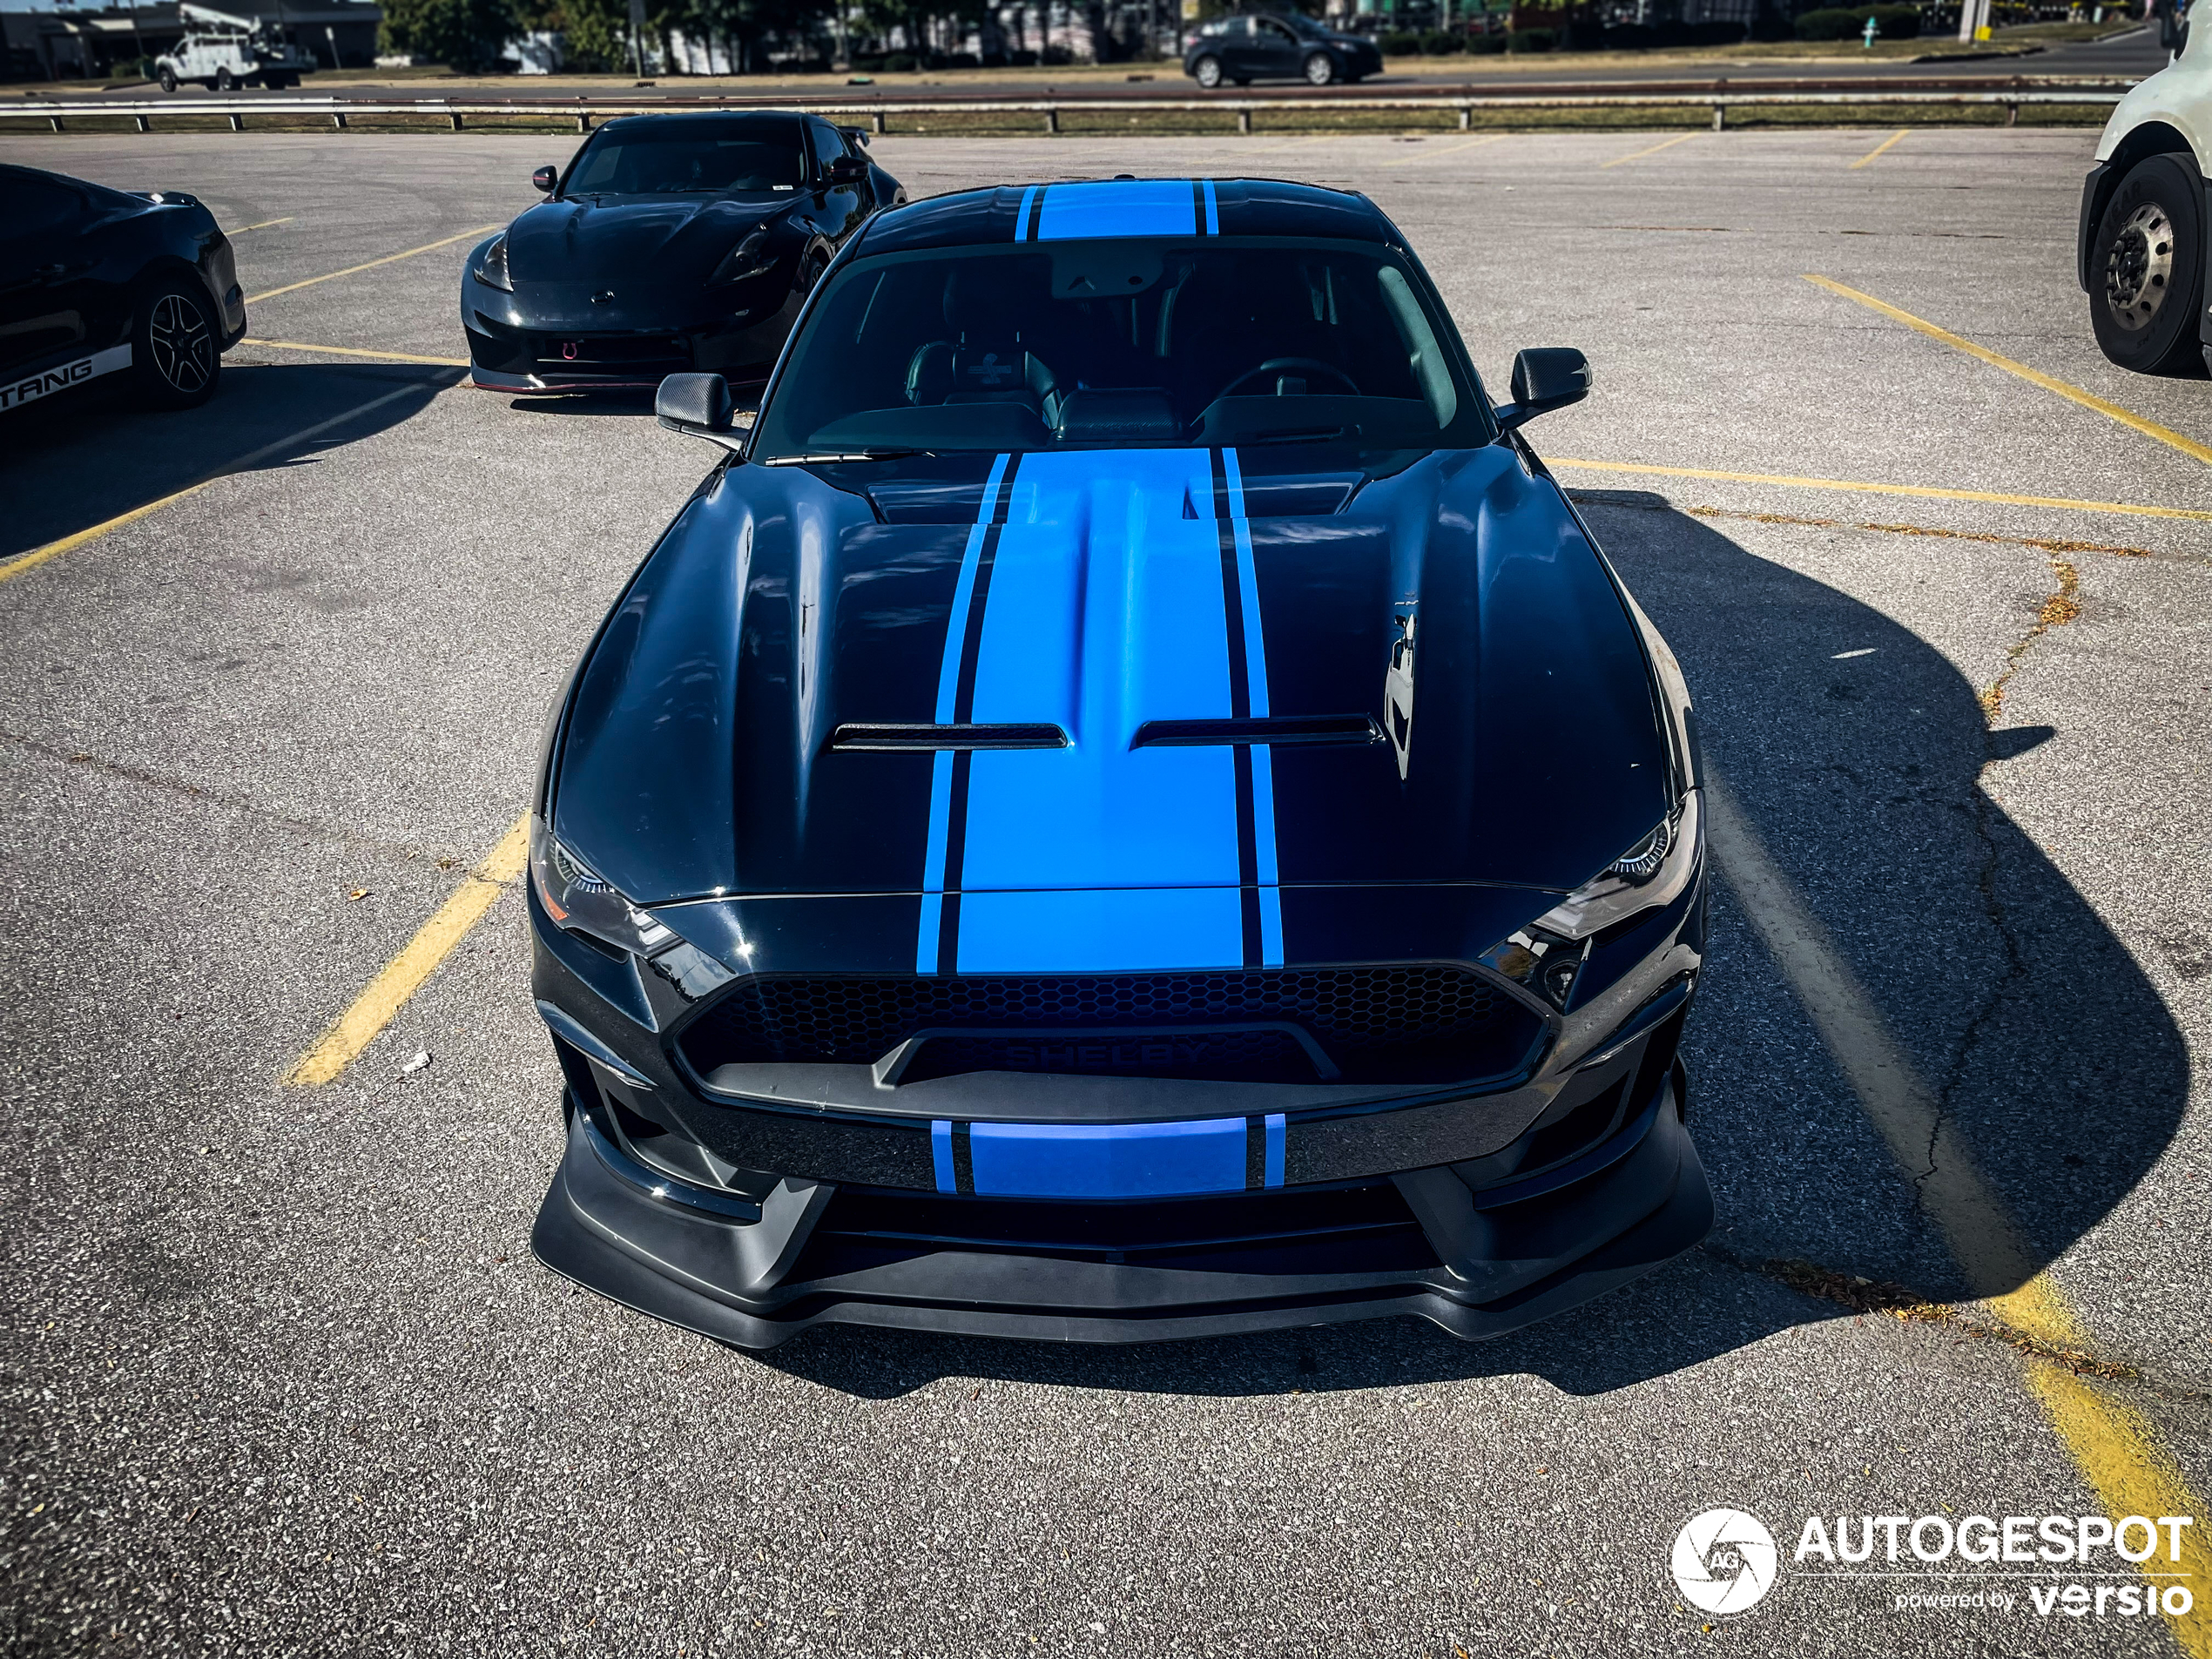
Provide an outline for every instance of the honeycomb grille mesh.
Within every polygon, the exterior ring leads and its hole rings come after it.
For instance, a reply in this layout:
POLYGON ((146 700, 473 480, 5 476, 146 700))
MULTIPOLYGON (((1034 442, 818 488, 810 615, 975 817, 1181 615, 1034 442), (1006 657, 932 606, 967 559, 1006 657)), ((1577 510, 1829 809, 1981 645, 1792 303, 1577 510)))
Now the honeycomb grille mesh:
MULTIPOLYGON (((952 1028, 1035 1031, 1048 1059, 1011 1069, 1085 1069, 1082 1059, 1062 1066, 1047 1035, 1262 1024, 1302 1028, 1348 1078, 1413 1066, 1452 1076, 1478 1076, 1490 1051, 1533 1034, 1533 1020, 1476 975, 1446 963, 1317 968, 1264 968, 1062 976, 973 975, 920 976, 758 975, 737 982, 685 1035, 686 1054, 702 1072, 730 1062, 871 1063, 919 1031, 952 1028)), ((1258 1074, 1272 1079, 1286 1063, 1285 1038, 1248 1047, 1258 1074)), ((1209 1043, 1206 1074, 1235 1073, 1235 1049, 1209 1043)), ((946 1039, 926 1049, 964 1049, 971 1069, 995 1043, 946 1039)), ((1311 1064, 1299 1058, 1288 1062, 1311 1077, 1311 1064)), ((930 1066, 933 1073, 953 1060, 948 1053, 930 1066)))

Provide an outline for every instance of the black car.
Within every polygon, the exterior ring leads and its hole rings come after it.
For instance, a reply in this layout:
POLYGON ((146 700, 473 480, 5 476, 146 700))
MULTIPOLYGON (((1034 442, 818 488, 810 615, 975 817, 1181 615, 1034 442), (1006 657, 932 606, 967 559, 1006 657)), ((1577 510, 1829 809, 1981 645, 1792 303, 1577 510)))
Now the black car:
POLYGON ((1294 13, 1241 15, 1207 25, 1185 51, 1184 71, 1209 91, 1227 80, 1241 86, 1260 78, 1300 78, 1314 85, 1357 81, 1382 71, 1382 55, 1372 39, 1332 30, 1310 18, 1294 13))
POLYGON ((618 597, 556 707, 532 810, 533 988, 565 1079, 568 1149, 533 1232, 543 1261, 618 1300, 733 1344, 763 1347, 821 1321, 1116 1342, 1414 1313, 1467 1338, 1494 1334, 1575 1305, 1665 1262, 1709 1230, 1712 1200, 1686 1130, 1679 1037, 1701 969, 1707 921, 1699 759, 1689 698, 1676 661, 1517 428, 1588 388, 1579 352, 1522 353, 1510 405, 1494 410, 1438 294, 1399 232, 1364 197, 1286 183, 1150 179, 969 191, 887 213, 856 238, 815 290, 749 434, 738 434, 719 376, 672 377, 660 418, 727 451, 618 597))
POLYGON ((462 283, 461 310, 477 387, 518 392, 652 389, 669 373, 709 369, 741 381, 765 379, 807 292, 843 243, 877 211, 906 199, 901 186, 866 156, 864 133, 799 113, 759 112, 634 116, 608 122, 581 147, 564 172, 543 166, 532 178, 548 198, 471 253, 462 283))
POLYGON ((0 413, 113 374, 125 375, 134 401, 156 408, 184 408, 205 402, 217 388, 223 354, 245 334, 246 312, 230 245, 210 211, 192 196, 173 192, 133 193, 24 166, 0 165, 0 413))

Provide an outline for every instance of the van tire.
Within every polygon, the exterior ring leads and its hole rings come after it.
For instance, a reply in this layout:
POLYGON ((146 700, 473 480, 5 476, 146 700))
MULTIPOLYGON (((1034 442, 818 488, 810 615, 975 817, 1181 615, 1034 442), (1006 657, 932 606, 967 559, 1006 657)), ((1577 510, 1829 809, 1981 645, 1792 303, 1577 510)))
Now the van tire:
POLYGON ((2139 374, 2169 374, 2202 373, 2200 318, 2206 304, 2205 190, 2186 158, 2175 153, 2146 158, 2125 175, 2101 213, 2089 248, 2088 275, 2092 321, 2099 346, 2111 361, 2139 374))

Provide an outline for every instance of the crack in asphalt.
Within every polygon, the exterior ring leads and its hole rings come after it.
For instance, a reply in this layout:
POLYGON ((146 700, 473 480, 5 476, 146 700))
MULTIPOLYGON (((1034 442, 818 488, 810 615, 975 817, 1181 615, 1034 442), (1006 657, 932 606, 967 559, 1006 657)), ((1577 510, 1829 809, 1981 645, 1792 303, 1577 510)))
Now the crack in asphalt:
POLYGON ((1802 1295, 1841 1305, 1859 1318, 1878 1313, 1903 1323, 1940 1326, 1978 1339, 1999 1342, 2027 1356, 2049 1360, 2078 1375, 2136 1386, 2167 1399, 2212 1404, 2212 1389, 2146 1372, 2141 1367, 2101 1355, 2093 1346, 2061 1345, 2025 1332, 2008 1325, 1974 1318, 1951 1304, 1930 1300, 1901 1284, 1847 1274, 1797 1258, 1746 1257, 1707 1239, 1698 1248, 1700 1252, 1743 1273, 1783 1285, 1802 1295))
POLYGON ((156 790, 178 798, 233 809, 310 840, 360 850, 396 855, 442 873, 460 867, 464 860, 453 854, 434 852, 412 844, 361 836, 307 819, 291 817, 251 799, 228 794, 118 761, 106 759, 82 751, 72 751, 19 732, 0 729, 0 740, 66 765, 156 790))
POLYGON ((1989 768, 2000 756, 1993 742, 2007 688, 2036 642, 2053 628, 2069 624, 2080 615, 2078 571, 2072 562, 2048 548, 2043 550, 2055 584, 2025 633, 2006 652, 2005 670, 1978 698, 1985 717, 1982 761, 1970 786, 1971 823, 1983 851, 1975 881, 1982 907, 2000 943, 2006 968, 1992 981, 1966 1022, 1935 1092, 1925 1171, 1914 1177, 1916 1193, 1937 1170, 1939 1144, 1955 1116, 1954 1103, 1987 1029, 2016 986, 2029 979, 2031 969, 1997 883, 2003 853, 1993 822, 1994 802, 1984 783, 1989 768))

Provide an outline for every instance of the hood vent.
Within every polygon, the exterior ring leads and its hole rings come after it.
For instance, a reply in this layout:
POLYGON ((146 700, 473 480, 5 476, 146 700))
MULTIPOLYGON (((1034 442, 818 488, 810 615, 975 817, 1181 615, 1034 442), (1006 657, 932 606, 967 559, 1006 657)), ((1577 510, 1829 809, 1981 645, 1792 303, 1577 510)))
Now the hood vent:
POLYGON ((1247 745, 1370 744, 1383 742, 1383 732, 1371 715, 1276 716, 1235 718, 1149 721, 1140 725, 1130 746, 1232 746, 1247 745))
POLYGON ((906 725, 845 723, 833 729, 827 749, 833 752, 893 752, 1008 749, 1055 749, 1070 746, 1066 732, 1055 724, 925 724, 906 725))

